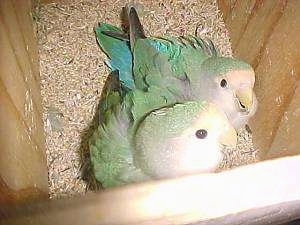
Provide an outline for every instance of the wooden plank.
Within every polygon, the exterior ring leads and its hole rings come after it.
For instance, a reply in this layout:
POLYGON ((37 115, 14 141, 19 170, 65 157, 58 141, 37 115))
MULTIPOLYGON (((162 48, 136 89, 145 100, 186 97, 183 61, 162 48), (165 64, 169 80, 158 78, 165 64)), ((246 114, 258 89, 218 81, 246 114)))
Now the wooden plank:
POLYGON ((251 121, 250 125, 253 131, 253 138, 255 146, 260 149, 261 157, 264 157, 272 144, 284 112, 292 98, 299 76, 299 59, 298 49, 300 45, 300 29, 299 25, 300 19, 298 15, 300 14, 300 1, 294 0, 263 0, 265 1, 257 0, 252 8, 253 1, 239 1, 230 6, 232 9, 226 19, 226 24, 229 30, 234 47, 234 56, 244 60, 251 64, 255 68, 256 78, 255 90, 259 103, 257 113, 251 121), (246 9, 252 7, 250 16, 246 9))
POLYGON ((38 74, 39 69, 37 59, 37 44, 34 40, 30 14, 31 7, 30 0, 25 1, 17 0, 4 0, 0 2, 0 111, 0 204, 4 204, 32 199, 39 197, 47 197, 48 190, 47 169, 45 153, 44 132, 42 118, 42 110, 38 74), (20 8, 17 6, 12 4, 18 4, 20 8))
POLYGON ((230 12, 232 8, 232 4, 231 0, 217 0, 218 7, 222 14, 223 19, 225 22, 227 18, 230 13, 230 12))
POLYGON ((228 27, 230 28, 232 49, 234 50, 236 47, 241 37, 240 33, 241 34, 243 34, 247 26, 249 18, 253 15, 253 9, 255 6, 256 8, 259 1, 255 0, 250 0, 246 1, 236 1, 233 6, 233 7, 230 12, 225 21, 228 27))
MULTIPOLYGON (((237 38, 232 38, 238 40, 238 42, 234 43, 233 50, 235 56, 240 58, 251 64, 254 68, 258 65, 266 44, 269 40, 269 38, 272 34, 275 27, 277 23, 280 19, 283 13, 286 6, 286 0, 267 0, 265 1, 257 0, 253 8, 246 27, 238 35, 232 34, 235 36, 241 36, 237 38)), ((237 24, 240 21, 235 20, 237 24)), ((233 26, 232 29, 236 29, 233 26)), ((246 14, 246 12, 243 13, 246 14)))
POLYGON ((14 11, 16 15, 19 29, 22 36, 24 40, 25 47, 28 54, 28 59, 30 63, 30 69, 32 70, 32 74, 37 84, 37 88, 40 89, 39 82, 40 84, 39 67, 39 61, 37 45, 37 39, 36 32, 34 29, 33 24, 33 20, 31 11, 28 9, 33 9, 33 7, 31 3, 31 1, 17 0, 12 0, 12 4, 14 8, 14 11))
MULTIPOLYGON (((8 31, 5 30, 1 20, 0 21, 0 44, 1 48, 0 59, 0 78, 5 86, 6 89, 12 99, 20 114, 23 118, 27 126, 32 138, 35 139, 36 143, 38 144, 40 149, 44 149, 44 136, 43 132, 42 111, 40 93, 39 89, 37 88, 37 84, 32 78, 32 71, 28 68, 23 70, 19 62, 23 64, 24 67, 29 67, 26 62, 26 58, 28 59, 27 53, 24 53, 24 45, 16 44, 18 40, 22 42, 22 39, 18 39, 17 34, 14 40, 14 48, 11 44, 9 37, 6 35, 8 31), (22 51, 19 49, 23 48, 23 52, 18 53, 21 55, 16 54, 16 48, 18 49, 17 51, 22 51), (35 84, 33 87, 33 82, 35 84)), ((1 1, 0 5, 2 5, 1 1)))
MULTIPOLYGON (((0 179, 0 200, 4 200, 5 204, 10 201, 27 199, 37 195, 37 190, 44 195, 48 192, 47 169, 46 160, 44 153, 44 149, 40 149, 39 147, 31 137, 25 124, 25 123, 20 115, 7 92, 5 87, 0 79, 0 100, 1 104, 0 111, 0 179), (21 191, 25 195, 17 196, 21 191), (12 196, 8 200, 5 196, 12 196), (16 199, 13 197, 19 197, 16 199)), ((1 201, 0 205, 4 203, 1 201)))
POLYGON ((175 224, 187 224, 191 223, 204 224, 271 224, 278 221, 283 222, 300 217, 300 156, 295 156, 258 163, 215 174, 202 174, 164 181, 160 181, 129 186, 89 195, 79 198, 43 202, 25 205, 14 208, 3 208, 0 212, 3 218, 1 222, 7 225, 26 224, 37 225, 67 225, 71 225, 134 224, 175 224))
MULTIPOLYGON (((29 46, 25 44, 25 40, 23 36, 21 27, 20 27, 12 1, 6 1, 1 1, 0 7, 1 29, 2 34, 1 37, 4 46, 11 49, 10 53, 15 57, 15 61, 24 79, 23 81, 29 90, 30 87, 30 91, 34 102, 41 102, 40 91, 40 86, 39 81, 35 80, 34 72, 39 74, 39 68, 34 69, 30 59, 31 55, 28 54, 28 50, 29 46)), ((31 8, 21 8, 17 11, 27 10, 27 12, 30 12, 31 8)), ((41 106, 39 104, 35 104, 39 107, 37 111, 42 112, 41 106)), ((33 36, 33 29, 30 33, 26 32, 27 35, 33 36)), ((26 29, 30 31, 30 27, 23 23, 26 29)), ((10 63, 9 59, 1 63, 10 63)), ((35 42, 35 46, 30 46, 36 48, 37 42, 35 42)))
MULTIPOLYGON (((283 115, 292 99, 296 86, 296 84, 300 76, 300 56, 299 52, 300 40, 300 16, 300 1, 294 0, 287 3, 284 13, 274 29, 267 42, 256 70, 256 82, 255 91, 258 97, 259 105, 257 112, 251 123, 251 127, 253 130, 254 145, 260 149, 261 157, 265 155, 271 146, 283 115)), ((284 145, 288 146, 288 142, 284 145)))
POLYGON ((45 190, 41 190, 40 187, 35 187, 33 186, 19 189, 15 190, 9 187, 1 177, 0 178, 0 208, 4 206, 19 204, 37 201, 41 199, 42 198, 46 199, 48 196, 48 192, 45 190))
POLYGON ((284 115, 281 120, 280 125, 277 132, 269 152, 268 153, 269 158, 300 154, 300 116, 300 87, 298 83, 294 94, 291 102, 288 107, 284 113, 284 115))

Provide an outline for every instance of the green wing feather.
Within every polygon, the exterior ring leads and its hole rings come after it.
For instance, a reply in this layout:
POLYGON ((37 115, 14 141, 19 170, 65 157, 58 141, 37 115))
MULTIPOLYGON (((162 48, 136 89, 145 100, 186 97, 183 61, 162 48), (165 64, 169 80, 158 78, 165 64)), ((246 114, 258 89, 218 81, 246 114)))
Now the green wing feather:
POLYGON ((207 59, 213 57, 218 57, 219 55, 214 45, 211 40, 207 39, 203 39, 192 36, 186 36, 177 38, 173 37, 153 38, 149 38, 150 42, 156 49, 160 53, 166 54, 168 56, 171 67, 173 72, 176 77, 182 77, 184 73, 189 78, 190 82, 194 81, 201 68, 201 64, 207 59))
MULTIPOLYGON (((177 38, 168 36, 158 38, 152 37, 144 39, 137 39, 144 44, 139 43, 139 46, 134 45, 134 54, 138 54, 141 52, 147 54, 154 51, 157 54, 167 55, 170 64, 172 69, 173 75, 183 79, 184 79, 186 73, 192 81, 195 71, 199 70, 199 67, 204 60, 210 57, 217 57, 218 53, 214 45, 211 40, 198 38, 199 37, 189 36, 181 37, 177 38), (151 47, 153 48, 148 52, 151 47)), ((119 36, 127 36, 118 27, 103 23, 98 27, 96 28, 97 40, 102 49, 108 56, 110 60, 107 61, 108 66, 113 70, 111 71, 117 70, 119 74, 119 78, 122 84, 128 88, 133 89, 135 83, 139 83, 140 87, 144 83, 139 81, 139 77, 132 78, 135 72, 133 68, 132 61, 138 58, 132 59, 131 47, 129 44, 129 40, 121 40, 119 36), (102 32, 109 32, 119 34, 115 38, 102 32)), ((151 57, 145 56, 149 59, 151 57)))
MULTIPOLYGON (((124 61, 118 59, 113 49, 117 49, 123 53, 129 55, 130 47, 126 41, 114 40, 110 37, 103 36, 98 28, 98 41, 104 40, 100 45, 110 58, 110 66, 119 70, 119 75, 122 74, 121 68, 124 68, 126 80, 122 78, 118 81, 122 84, 120 90, 108 90, 106 95, 101 104, 102 118, 101 123, 90 140, 91 161, 96 178, 105 187, 119 186, 125 184, 150 179, 140 168, 136 166, 134 155, 135 151, 133 141, 140 122, 152 111, 186 101, 191 99, 191 89, 190 84, 196 75, 203 61, 210 57, 217 56, 217 52, 212 43, 191 36, 178 38, 167 37, 161 38, 153 38, 137 39, 134 45, 132 54, 133 58, 133 67, 131 62, 127 65, 124 61), (129 89, 124 87, 124 84, 128 84, 129 89), (131 74, 133 81, 130 81, 131 74)), ((116 28, 104 25, 103 29, 115 30, 116 28)))
POLYGON ((90 141, 91 160, 95 175, 97 180, 102 183, 103 187, 109 187, 122 185, 128 183, 136 182, 149 179, 149 177, 139 168, 135 167, 134 154, 133 139, 139 124, 151 111, 180 102, 184 101, 184 95, 180 92, 188 85, 187 81, 178 78, 174 76, 168 62, 168 55, 158 54, 155 50, 149 43, 138 40, 136 44, 136 50, 134 50, 134 78, 136 82, 136 89, 132 90, 127 89, 122 91, 110 90, 104 99, 105 103, 101 105, 104 111, 102 123, 94 133, 90 141), (147 49, 149 54, 143 54, 142 47, 147 49))
POLYGON ((101 23, 95 30, 98 42, 101 48, 108 57, 110 59, 106 61, 106 63, 112 71, 118 71, 118 77, 122 85, 130 89, 134 89, 134 81, 132 75, 132 54, 130 50, 129 43, 128 41, 115 38, 105 34, 104 32, 110 32, 123 33, 120 29, 114 26, 105 23, 101 23))

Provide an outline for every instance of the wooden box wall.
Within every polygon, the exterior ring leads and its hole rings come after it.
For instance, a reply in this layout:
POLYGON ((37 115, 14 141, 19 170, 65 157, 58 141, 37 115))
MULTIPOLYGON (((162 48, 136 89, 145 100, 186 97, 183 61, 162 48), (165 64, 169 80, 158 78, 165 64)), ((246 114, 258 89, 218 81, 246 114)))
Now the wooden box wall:
POLYGON ((300 1, 294 0, 248 0, 244 1, 234 0, 218 0, 219 7, 224 16, 225 22, 230 33, 233 51, 235 56, 244 60, 251 64, 254 68, 256 73, 256 78, 255 91, 257 95, 259 103, 258 111, 251 122, 251 127, 253 131, 254 141, 255 146, 259 148, 261 157, 275 157, 300 153, 300 89, 299 85, 300 71, 300 54, 299 50, 300 44, 300 1))
POLYGON ((0 112, 0 205, 4 203, 26 200, 47 195, 48 191, 47 170, 45 153, 44 132, 42 118, 42 111, 40 91, 37 43, 33 28, 33 24, 31 12, 32 6, 30 0, 4 0, 0 2, 0 112))
MULTIPOLYGON (((33 199, 46 197, 48 191, 41 103, 39 85, 38 59, 36 41, 33 30, 31 12, 33 3, 29 0, 1 0, 0 5, 0 177, 0 224, 108 224, 186 224, 190 223, 205 224, 268 224, 272 221, 281 222, 300 217, 300 173, 300 156, 288 157, 255 164, 216 174, 206 175, 198 175, 167 181, 154 182, 112 190, 79 198, 56 201, 42 201, 37 204, 27 204, 33 199), (3 207, 10 202, 19 203, 14 207, 3 207)), ((252 64, 256 72, 256 91, 260 105, 258 111, 251 124, 255 145, 260 148, 262 157, 299 153, 299 105, 300 93, 297 83, 299 78, 300 60, 298 51, 300 44, 300 28, 299 24, 300 2, 296 0, 249 0, 245 1, 233 0, 217 0, 230 33, 234 54, 252 64)))

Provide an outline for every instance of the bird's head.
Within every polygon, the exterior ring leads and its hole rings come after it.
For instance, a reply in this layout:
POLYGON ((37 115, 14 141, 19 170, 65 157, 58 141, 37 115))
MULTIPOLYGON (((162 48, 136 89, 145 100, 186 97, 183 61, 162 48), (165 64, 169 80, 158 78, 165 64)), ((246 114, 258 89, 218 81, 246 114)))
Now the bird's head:
POLYGON ((198 172, 212 172, 217 168, 222 158, 221 152, 223 145, 233 147, 235 147, 237 139, 236 133, 234 129, 230 124, 225 114, 217 108, 214 104, 203 102, 188 102, 183 104, 177 104, 173 106, 160 109, 152 112, 142 121, 137 131, 135 139, 136 161, 143 170, 149 175, 155 178, 168 178, 198 172))
POLYGON ((212 101, 222 109, 227 115, 230 121, 234 126, 237 129, 244 125, 255 112, 257 107, 257 100, 253 89, 255 81, 255 74, 251 66, 244 62, 232 58, 220 57, 211 57, 203 62, 201 72, 204 77, 202 85, 203 89, 202 92, 207 92, 202 95, 207 95, 208 100, 212 101), (205 90, 205 83, 210 87, 205 90))

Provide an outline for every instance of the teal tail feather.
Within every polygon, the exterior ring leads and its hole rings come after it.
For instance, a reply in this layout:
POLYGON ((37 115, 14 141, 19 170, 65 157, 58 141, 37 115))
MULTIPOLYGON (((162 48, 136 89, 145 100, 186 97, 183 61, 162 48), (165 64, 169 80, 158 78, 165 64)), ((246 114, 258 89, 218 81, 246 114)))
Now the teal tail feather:
POLYGON ((101 23, 100 26, 95 29, 96 34, 98 43, 109 59, 106 63, 113 72, 118 72, 119 80, 122 85, 123 86, 129 89, 135 89, 135 86, 133 76, 132 54, 130 50, 129 41, 118 39, 105 34, 105 31, 123 33, 120 29, 114 26, 105 23, 101 23))

